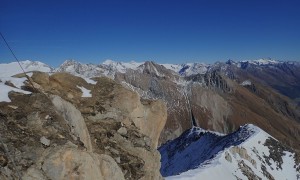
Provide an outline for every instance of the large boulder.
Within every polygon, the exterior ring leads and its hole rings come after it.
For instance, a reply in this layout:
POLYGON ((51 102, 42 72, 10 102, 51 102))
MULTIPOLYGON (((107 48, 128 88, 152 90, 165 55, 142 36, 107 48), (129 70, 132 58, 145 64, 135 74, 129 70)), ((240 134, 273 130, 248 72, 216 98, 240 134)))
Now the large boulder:
POLYGON ((121 180, 125 178, 120 168, 112 157, 104 154, 99 155, 99 154, 79 150, 76 146, 69 145, 65 145, 60 147, 54 147, 47 149, 39 159, 36 164, 30 167, 24 174, 22 179, 32 180, 35 179, 77 179, 94 180, 92 179, 107 180, 121 180))

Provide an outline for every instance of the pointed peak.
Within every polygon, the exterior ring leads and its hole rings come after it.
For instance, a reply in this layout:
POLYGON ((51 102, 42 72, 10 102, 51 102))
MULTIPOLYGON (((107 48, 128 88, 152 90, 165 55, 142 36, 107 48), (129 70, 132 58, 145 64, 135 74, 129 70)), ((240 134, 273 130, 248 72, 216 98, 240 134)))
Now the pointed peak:
POLYGON ((69 60, 65 60, 62 64, 63 65, 69 65, 73 64, 77 64, 80 62, 73 60, 75 59, 67 59, 69 60))
POLYGON ((258 132, 256 133, 263 131, 263 130, 256 126, 252 124, 244 124, 246 125, 240 126, 240 130, 245 130, 249 131, 249 130, 254 132, 258 132))
POLYGON ((224 63, 230 65, 235 64, 237 63, 233 60, 231 59, 229 59, 224 63))

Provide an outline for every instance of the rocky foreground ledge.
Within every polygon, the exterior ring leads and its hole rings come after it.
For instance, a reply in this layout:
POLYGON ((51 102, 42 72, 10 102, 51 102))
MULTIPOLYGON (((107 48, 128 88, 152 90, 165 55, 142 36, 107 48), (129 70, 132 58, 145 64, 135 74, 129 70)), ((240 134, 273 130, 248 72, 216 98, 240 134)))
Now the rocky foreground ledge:
MULTIPOLYGON (((107 78, 84 79, 65 73, 56 73, 52 75, 34 71, 30 78, 33 82, 35 90, 26 80, 22 86, 14 84, 14 81, 2 82, 13 88, 21 87, 26 93, 11 91, 7 94, 11 102, 0 102, 0 130, 1 134, 0 151, 0 179, 48 179, 162 179, 160 172, 160 156, 157 150, 158 139, 167 119, 167 110, 165 104, 161 101, 141 100, 138 94, 127 89, 107 78)), ((23 77, 20 75, 14 78, 23 77)))

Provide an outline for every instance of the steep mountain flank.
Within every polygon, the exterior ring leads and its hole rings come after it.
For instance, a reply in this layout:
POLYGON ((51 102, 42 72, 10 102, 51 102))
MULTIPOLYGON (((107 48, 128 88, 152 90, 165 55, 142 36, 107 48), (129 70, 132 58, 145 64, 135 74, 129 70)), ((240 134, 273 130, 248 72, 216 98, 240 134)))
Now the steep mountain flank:
MULTIPOLYGON (((142 100, 137 93, 130 91, 114 81, 107 78, 96 78, 87 80, 65 73, 58 73, 51 75, 40 72, 33 72, 30 78, 38 92, 29 92, 32 88, 26 80, 21 87, 27 94, 10 91, 8 95, 9 102, 0 102, 1 141, 0 146, 0 179, 16 179, 20 177, 24 179, 161 179, 159 162, 160 156, 157 150, 158 139, 166 121, 166 108, 163 102, 159 101, 142 100)), ((11 84, 18 78, 12 78, 11 84)))
POLYGON ((191 102, 193 111, 196 119, 201 127, 203 127, 220 132, 227 133, 233 132, 239 126, 250 122, 255 124, 268 132, 288 145, 299 149, 299 127, 299 111, 294 107, 292 102, 286 97, 279 94, 270 88, 259 84, 254 81, 253 80, 251 85, 239 85, 236 79, 232 80, 223 75, 224 82, 227 84, 225 89, 214 86, 212 87, 206 87, 201 84, 202 80, 193 81, 191 102), (198 110, 203 108, 202 112, 198 110))
POLYGON ((300 95, 299 83, 300 83, 300 62, 283 62, 273 61, 273 63, 265 63, 263 64, 251 63, 251 61, 243 62, 237 62, 228 60, 224 66, 227 74, 231 74, 231 76, 242 81, 244 80, 251 79, 256 82, 258 82, 263 85, 267 85, 272 88, 276 90, 280 93, 292 99, 297 103, 299 103, 300 95))

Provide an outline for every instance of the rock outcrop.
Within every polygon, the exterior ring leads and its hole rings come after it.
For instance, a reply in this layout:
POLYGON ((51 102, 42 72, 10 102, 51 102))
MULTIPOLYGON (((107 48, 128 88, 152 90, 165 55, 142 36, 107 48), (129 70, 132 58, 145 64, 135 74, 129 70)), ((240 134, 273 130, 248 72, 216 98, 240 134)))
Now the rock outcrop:
MULTIPOLYGON (((90 84, 83 79, 66 73, 57 73, 50 76, 40 72, 34 72, 31 78, 35 87, 39 92, 28 95, 13 92, 9 93, 10 102, 0 102, 0 129, 1 133, 0 152, 0 179, 54 179, 162 179, 159 171, 160 167, 160 156, 157 147, 159 136, 165 124, 167 116, 166 107, 163 102, 159 100, 153 101, 140 99, 138 94, 107 78, 94 78, 90 84), (90 93, 92 97, 84 97, 84 90, 90 93)), ((32 89, 29 84, 22 88, 28 90, 32 89)))
POLYGON ((67 144, 59 147, 52 147, 46 150, 38 160, 36 164, 31 166, 23 175, 22 179, 101 179, 105 180, 114 179, 124 179, 124 176, 120 168, 112 157, 104 154, 99 155, 95 153, 90 153, 86 151, 78 150, 77 146, 67 144))
POLYGON ((83 144, 86 147, 87 151, 92 152, 92 146, 90 136, 83 117, 82 116, 80 111, 75 108, 72 104, 64 100, 58 96, 56 95, 50 95, 50 98, 56 110, 67 122, 70 128, 72 135, 76 141, 77 137, 83 144))

